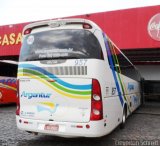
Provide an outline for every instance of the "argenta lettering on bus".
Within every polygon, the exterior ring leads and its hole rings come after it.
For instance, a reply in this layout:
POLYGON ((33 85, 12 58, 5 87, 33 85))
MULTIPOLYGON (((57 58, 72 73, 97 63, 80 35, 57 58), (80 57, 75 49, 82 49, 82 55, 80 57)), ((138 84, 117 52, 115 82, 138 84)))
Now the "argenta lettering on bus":
POLYGON ((130 91, 135 89, 133 88, 135 88, 133 84, 128 83, 128 90, 130 91))
POLYGON ((40 93, 36 93, 28 92, 23 91, 21 95, 21 97, 27 97, 28 99, 37 98, 50 98, 52 94, 50 93, 42 93, 44 92, 40 93))

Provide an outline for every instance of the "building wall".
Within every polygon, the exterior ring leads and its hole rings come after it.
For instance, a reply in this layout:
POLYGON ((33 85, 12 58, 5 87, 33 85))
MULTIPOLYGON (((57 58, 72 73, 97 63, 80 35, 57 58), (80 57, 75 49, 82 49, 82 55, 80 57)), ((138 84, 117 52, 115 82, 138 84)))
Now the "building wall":
POLYGON ((160 65, 138 65, 136 66, 140 72, 143 78, 144 76, 145 80, 149 80, 160 81, 160 65))
MULTIPOLYGON (((150 49, 159 48, 160 44, 159 25, 160 14, 156 17, 157 19, 152 22, 152 17, 160 13, 160 5, 156 5, 158 6, 153 6, 147 7, 137 8, 122 10, 106 12, 102 12, 84 15, 75 16, 69 17, 67 18, 83 18, 88 19, 93 21, 100 26, 100 27, 119 48, 123 50, 127 49, 132 50, 139 49, 137 50, 144 49, 150 49), (154 36, 158 37, 158 40, 154 40, 149 34, 150 31, 153 31, 154 36)), ((26 24, 30 23, 32 22, 27 22, 29 23, 23 23, 10 25, 0 26, 0 56, 8 56, 19 55, 20 48, 21 46, 22 30, 26 24)))

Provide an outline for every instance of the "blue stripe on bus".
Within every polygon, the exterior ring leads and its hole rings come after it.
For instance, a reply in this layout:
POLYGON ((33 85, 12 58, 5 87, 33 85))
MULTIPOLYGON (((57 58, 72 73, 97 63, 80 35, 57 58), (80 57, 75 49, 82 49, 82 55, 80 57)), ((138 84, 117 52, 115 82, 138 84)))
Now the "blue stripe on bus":
POLYGON ((116 86, 118 93, 121 104, 123 106, 124 103, 123 98, 121 93, 120 88, 116 74, 115 70, 114 69, 114 65, 113 60, 111 56, 111 52, 108 45, 106 36, 103 32, 103 36, 105 41, 106 50, 107 50, 108 57, 110 64, 112 72, 116 86))
POLYGON ((54 78, 56 78, 56 81, 60 84, 64 86, 72 89, 87 90, 91 90, 92 85, 91 84, 83 85, 77 85, 68 83, 60 79, 53 74, 45 70, 44 69, 34 65, 30 64, 21 64, 17 67, 21 68, 32 69, 40 72, 44 74, 44 75, 51 76, 54 78))

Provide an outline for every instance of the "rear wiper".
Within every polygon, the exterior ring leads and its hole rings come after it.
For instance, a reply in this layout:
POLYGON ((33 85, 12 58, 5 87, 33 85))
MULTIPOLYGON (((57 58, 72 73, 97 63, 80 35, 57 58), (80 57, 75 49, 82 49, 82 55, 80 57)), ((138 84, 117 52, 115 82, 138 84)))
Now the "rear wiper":
POLYGON ((55 59, 81 59, 78 57, 72 56, 74 57, 70 56, 66 56, 68 57, 60 57, 50 58, 54 60, 55 59))
POLYGON ((39 58, 41 59, 33 58, 28 58, 24 60, 27 61, 38 61, 45 60, 49 60, 62 59, 81 59, 78 57, 72 56, 74 57, 70 56, 66 56, 68 57, 62 57, 48 58, 39 58))

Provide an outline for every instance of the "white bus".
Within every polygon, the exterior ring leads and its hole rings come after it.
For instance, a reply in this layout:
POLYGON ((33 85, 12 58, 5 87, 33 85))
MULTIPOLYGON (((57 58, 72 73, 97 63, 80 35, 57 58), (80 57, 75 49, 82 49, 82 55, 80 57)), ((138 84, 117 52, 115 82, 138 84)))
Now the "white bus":
POLYGON ((84 19, 63 19, 61 20, 57 20, 37 22, 26 26, 23 31, 23 41, 19 60, 18 73, 18 95, 19 101, 17 105, 16 116, 17 127, 22 130, 34 133, 42 133, 66 137, 99 137, 108 134, 119 125, 124 125, 127 116, 131 114, 141 103, 140 88, 140 78, 139 74, 131 62, 127 58, 113 43, 100 28, 92 21, 84 19))

